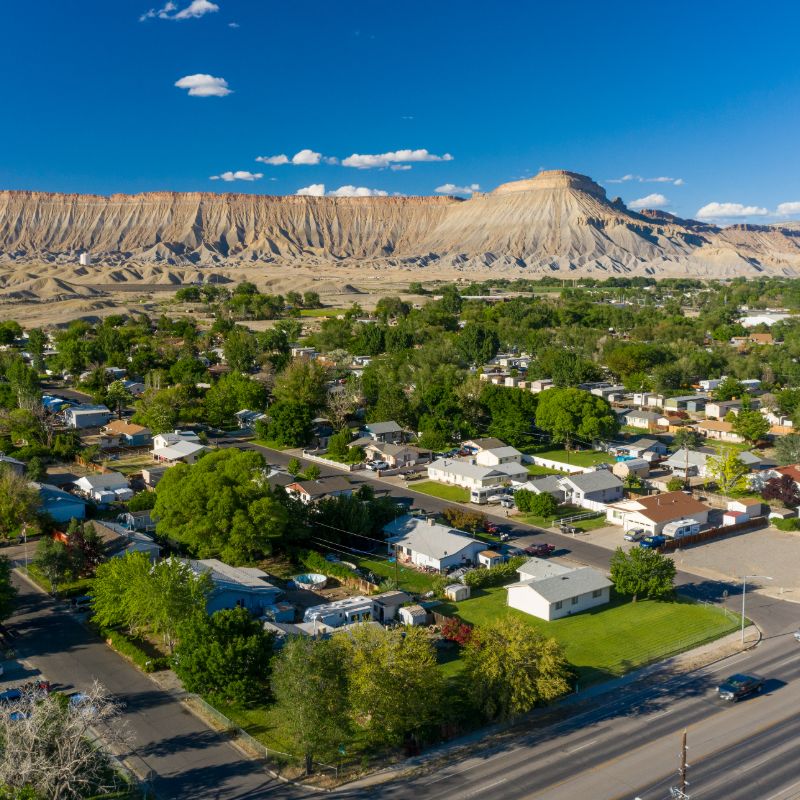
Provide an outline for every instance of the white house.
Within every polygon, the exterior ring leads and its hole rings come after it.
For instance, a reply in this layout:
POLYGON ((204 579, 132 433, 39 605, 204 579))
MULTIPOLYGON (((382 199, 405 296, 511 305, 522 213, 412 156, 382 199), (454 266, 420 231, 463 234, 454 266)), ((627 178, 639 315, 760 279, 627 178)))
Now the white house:
POLYGON ((762 312, 755 311, 745 314, 738 322, 745 328, 755 327, 762 324, 770 327, 777 322, 793 318, 792 315, 785 313, 765 311, 762 312))
POLYGON ((509 606, 544 620, 559 619, 609 602, 612 583, 605 575, 589 567, 569 568, 548 561, 539 566, 540 559, 532 559, 519 569, 520 581, 507 586, 507 601, 509 606))
POLYGON ((623 497, 623 482, 609 469, 600 469, 592 472, 572 475, 559 479, 559 486, 564 490, 566 502, 596 511, 598 506, 617 501, 623 497))
POLYGON ((733 430, 733 424, 722 420, 706 420, 697 424, 697 430, 707 438, 727 443, 744 443, 744 438, 733 430))
POLYGON ((128 479, 122 474, 118 472, 110 472, 106 473, 95 473, 80 478, 75 481, 75 485, 84 496, 98 503, 105 503, 117 501, 124 501, 130 499, 134 494, 129 486, 128 479))
POLYGON ((171 445, 158 448, 154 447, 151 453, 155 461, 171 465, 181 462, 188 464, 193 464, 202 453, 208 449, 206 446, 188 441, 178 441, 171 445))
POLYGON ((414 565, 442 570, 476 562, 478 554, 486 549, 485 543, 473 538, 469 534, 432 521, 405 515, 385 525, 383 529, 387 536, 388 552, 394 555, 401 561, 413 563, 414 565))
POLYGON ((350 497, 353 492, 353 488, 349 481, 343 476, 332 476, 312 481, 296 481, 285 485, 286 492, 307 504, 328 498, 342 496, 350 497))
POLYGON ((475 463, 482 466, 491 467, 513 463, 522 464, 522 453, 512 446, 503 446, 490 449, 483 449, 479 451, 475 457, 475 463))
POLYGON ((686 518, 691 518, 702 524, 706 524, 711 509, 691 496, 679 491, 674 491, 625 501, 608 505, 607 516, 609 523, 622 526, 624 530, 641 529, 650 535, 659 534, 667 524, 686 518))
MULTIPOLYGON (((453 485, 461 486, 470 490, 482 489, 501 485, 509 481, 510 477, 506 471, 496 468, 481 466, 467 461, 441 458, 428 465, 427 474, 430 479, 453 485)), ((522 468, 523 472, 527 475, 527 470, 522 468)))

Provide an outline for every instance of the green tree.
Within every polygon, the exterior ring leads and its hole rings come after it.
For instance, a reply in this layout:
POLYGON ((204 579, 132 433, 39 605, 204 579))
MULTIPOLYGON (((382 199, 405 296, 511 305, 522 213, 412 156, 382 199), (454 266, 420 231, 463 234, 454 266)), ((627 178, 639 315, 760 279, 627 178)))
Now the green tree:
POLYGON ((716 401, 727 401, 742 397, 747 393, 743 385, 739 380, 731 376, 725 378, 719 386, 713 390, 713 395, 716 401))
POLYGON ((154 508, 157 497, 154 491, 144 490, 137 493, 128 501, 127 505, 129 512, 137 512, 154 508))
POLYGON ((576 439, 587 445, 595 440, 612 437, 619 429, 619 421, 607 401, 586 391, 573 388, 565 389, 549 389, 539 393, 536 414, 536 425, 551 434, 554 441, 563 443, 568 451, 576 439))
POLYGON ((299 459, 293 456, 289 461, 287 465, 287 473, 294 477, 298 476, 302 471, 302 465, 299 459))
POLYGON ((45 368, 44 351, 48 342, 47 335, 39 328, 33 328, 28 331, 28 349, 31 354, 34 369, 41 373, 45 368))
POLYGON ((315 411, 323 407, 326 400, 326 371, 318 362, 305 359, 294 359, 276 379, 272 394, 276 401, 282 401, 288 403, 303 404, 315 411))
POLYGON ((265 631, 262 624, 251 616, 247 609, 239 608, 219 610, 210 617, 204 612, 194 614, 179 629, 179 642, 175 651, 175 671, 188 691, 228 703, 246 704, 262 698, 268 692, 273 636, 265 631))
POLYGON ((770 425, 766 417, 756 410, 752 410, 743 408, 736 414, 732 424, 734 431, 745 439, 748 443, 753 444, 761 440, 769 433, 770 425))
POLYGON ((749 468, 742 462, 735 448, 729 447, 721 450, 718 456, 709 456, 706 461, 706 470, 708 475, 716 484, 720 493, 724 495, 746 491, 748 487, 748 480, 749 468))
POLYGON ((312 408, 305 403, 287 400, 278 400, 271 405, 267 411, 268 419, 266 431, 267 438, 282 446, 297 447, 308 443, 311 437, 312 408))
POLYGON ((8 558, 4 556, 0 556, 0 620, 4 620, 10 616, 14 607, 17 594, 17 590, 11 582, 12 566, 8 558))
POLYGON ((780 464, 785 465, 798 463, 800 460, 800 434, 793 433, 778 438, 775 443, 775 455, 780 464))
POLYGON ((205 397, 206 417, 212 425, 220 426, 233 422, 235 412, 245 409, 256 410, 262 410, 266 403, 266 391, 263 384, 237 372, 232 372, 221 376, 207 391, 205 397))
POLYGON ((234 372, 248 372, 253 369, 258 348, 256 337, 248 330, 240 326, 235 326, 224 339, 224 351, 226 363, 234 372))
POLYGON ((499 340, 495 331, 482 324, 476 323, 468 323, 458 336, 458 348, 468 363, 474 365, 484 364, 497 354, 499 347, 499 340))
POLYGON ((329 437, 327 453, 329 457, 339 460, 344 460, 347 456, 350 445, 351 438, 351 432, 347 429, 343 429, 329 437))
POLYGON ((360 626, 346 639, 350 652, 348 667, 351 709, 357 720, 363 720, 371 738, 383 745, 399 745, 409 738, 418 739, 421 733, 432 726, 439 719, 443 690, 443 678, 438 666, 435 652, 427 633, 419 628, 402 628, 388 629, 360 626))
POLYGON ((157 500, 154 509, 159 534, 183 543, 200 558, 216 557, 233 564, 252 562, 271 553, 273 542, 283 536, 288 522, 287 512, 271 491, 263 477, 264 459, 258 452, 230 449, 210 452, 193 465, 178 464, 167 471, 156 488, 157 500))
POLYGON ((105 402, 109 408, 115 410, 118 418, 121 419, 123 407, 127 406, 132 400, 132 396, 129 390, 125 386, 123 381, 118 380, 112 382, 107 388, 105 392, 105 402))
POLYGON ((554 516, 558 508, 558 503, 552 495, 546 492, 536 493, 526 489, 522 489, 515 492, 514 497, 517 508, 524 513, 529 513, 542 518, 549 518, 554 516))
POLYGON ((684 479, 677 476, 673 476, 668 480, 666 485, 667 491, 673 492, 674 491, 680 491, 684 486, 684 479))
POLYGON ((616 548, 610 563, 610 575, 616 591, 620 594, 632 596, 634 603, 640 596, 656 599, 672 595, 676 571, 674 561, 667 556, 650 549, 635 547, 628 554, 620 548, 616 548))
POLYGON ((696 429, 689 427, 682 427, 674 434, 673 441, 673 445, 678 449, 683 449, 694 450, 701 446, 702 442, 702 437, 696 429))
POLYGON ((522 621, 512 618, 505 618, 486 626, 474 628, 471 640, 465 651, 465 685, 474 705, 489 719, 506 718, 527 712, 536 706, 550 701, 566 693, 570 686, 570 670, 562 649, 555 639, 546 637, 522 621))
POLYGON ((281 717, 291 732, 294 741, 305 759, 307 774, 312 773, 314 757, 327 757, 347 741, 350 731, 347 668, 336 640, 321 640, 303 637, 291 637, 276 658, 272 675, 272 689, 281 717))
POLYGON ((39 493, 30 486, 26 479, 0 464, 0 534, 7 537, 24 523, 31 521, 34 517, 39 504, 39 493))
POLYGON ((40 482, 46 477, 46 468, 41 458, 37 456, 32 456, 29 460, 26 466, 26 478, 31 481, 40 482))
POLYGON ((63 542, 44 536, 38 543, 34 562, 49 581, 52 593, 56 596, 59 586, 73 573, 73 562, 67 547, 63 542))
POLYGON ((514 446, 520 446, 529 442, 537 407, 537 396, 521 389, 496 386, 489 383, 481 392, 480 401, 485 408, 489 418, 488 433, 514 446))
POLYGON ((189 399, 185 387, 171 387, 163 389, 149 388, 145 393, 135 404, 136 411, 133 417, 133 421, 148 428, 153 434, 161 433, 174 430, 181 418, 182 412, 189 399))
POLYGON ((458 314, 462 311, 463 302, 461 296, 457 287, 451 283, 442 288, 442 294, 439 303, 442 309, 449 314, 458 314))

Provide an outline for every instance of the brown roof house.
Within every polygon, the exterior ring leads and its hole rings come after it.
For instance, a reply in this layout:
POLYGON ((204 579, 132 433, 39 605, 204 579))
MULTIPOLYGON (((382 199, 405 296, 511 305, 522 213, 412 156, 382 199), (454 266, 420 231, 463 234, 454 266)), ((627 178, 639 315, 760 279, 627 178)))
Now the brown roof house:
POLYGON ((607 520, 612 524, 621 525, 624 530, 641 529, 652 535, 661 533, 666 524, 690 518, 701 524, 707 524, 710 508, 684 492, 676 491, 623 501, 609 505, 606 512, 607 520))

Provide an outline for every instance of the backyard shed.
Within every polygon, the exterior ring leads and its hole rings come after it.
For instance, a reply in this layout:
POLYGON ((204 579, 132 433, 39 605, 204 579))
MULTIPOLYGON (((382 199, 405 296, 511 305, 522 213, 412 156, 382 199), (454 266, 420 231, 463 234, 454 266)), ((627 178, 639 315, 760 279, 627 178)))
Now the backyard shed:
POLYGON ((454 602, 459 602, 470 598, 471 589, 468 585, 458 584, 452 584, 444 588, 444 592, 445 598, 454 602))
POLYGON ((411 626, 418 626, 425 625, 427 621, 427 612, 419 605, 411 605, 400 608, 399 613, 400 620, 403 624, 411 626))

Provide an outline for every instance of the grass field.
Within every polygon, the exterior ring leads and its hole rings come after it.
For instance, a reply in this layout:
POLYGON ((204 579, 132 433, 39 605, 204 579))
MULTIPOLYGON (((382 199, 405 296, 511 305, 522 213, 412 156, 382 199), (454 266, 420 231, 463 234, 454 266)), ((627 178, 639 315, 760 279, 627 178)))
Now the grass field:
POLYGON ((414 482, 409 488, 415 491, 430 495, 445 500, 453 502, 468 502, 470 495, 468 490, 462 487, 443 484, 433 481, 414 482))
MULTIPOLYGON (((572 506, 560 506, 553 517, 540 517, 529 513, 516 516, 515 520, 539 527, 550 527, 556 519, 557 520, 579 514, 588 513, 585 509, 572 506)), ((568 523, 570 525, 584 531, 591 530, 606 525, 606 518, 602 513, 597 516, 568 523)))
MULTIPOLYGON (((85 595, 91 587, 92 578, 82 578, 72 581, 67 580, 58 585, 58 596, 62 598, 70 598, 85 595)), ((28 568, 28 577, 47 593, 51 593, 51 587, 50 582, 35 563, 29 563, 28 568)))
MULTIPOLYGON (((652 662, 709 642, 735 630, 739 623, 739 618, 719 610, 684 601, 660 602, 645 600, 634 603, 617 598, 608 606, 551 622, 544 621, 506 606, 506 588, 498 587, 480 591, 467 601, 446 604, 439 609, 442 613, 457 615, 470 624, 481 625, 507 617, 516 618, 558 640, 564 648, 568 659, 576 668, 581 686, 615 677, 652 662)), ((459 668, 449 663, 445 672, 452 675, 459 668)))
POLYGON ((399 588, 414 593, 425 593, 431 589, 433 580, 436 576, 430 573, 423 573, 411 568, 392 562, 384 559, 357 559, 357 565, 364 570, 369 570, 379 577, 393 580, 397 577, 399 588))
POLYGON ((529 475, 534 476, 558 475, 563 473, 556 470, 533 464, 526 464, 529 475))
POLYGON ((346 313, 347 309, 341 308, 319 308, 315 309, 300 309, 300 317, 334 317, 346 313))
POLYGON ((604 452, 584 450, 580 451, 573 450, 569 451, 562 449, 533 449, 527 452, 531 455, 538 456, 542 458, 565 463, 569 466, 590 467, 602 463, 614 463, 613 457, 604 452))

